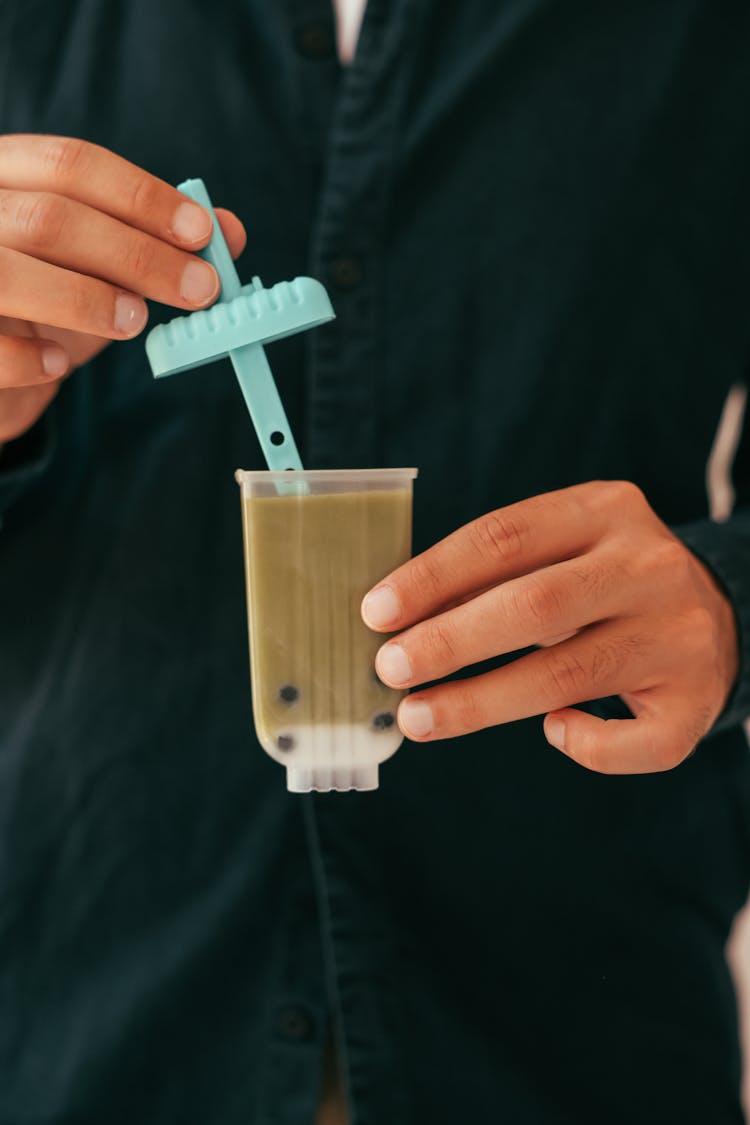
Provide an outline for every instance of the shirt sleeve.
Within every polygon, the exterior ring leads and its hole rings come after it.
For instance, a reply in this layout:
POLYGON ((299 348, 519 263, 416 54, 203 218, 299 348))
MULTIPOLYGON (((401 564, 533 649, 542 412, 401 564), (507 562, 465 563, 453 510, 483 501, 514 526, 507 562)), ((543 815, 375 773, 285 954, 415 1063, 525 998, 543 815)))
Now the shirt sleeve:
POLYGON ((6 514, 12 505, 22 494, 30 489, 45 472, 52 462, 57 442, 56 411, 53 403, 36 423, 22 436, 0 447, 0 530, 6 514))
POLYGON ((705 519, 672 529, 693 552, 710 570, 731 601, 737 622, 740 653, 740 666, 737 681, 725 708, 712 729, 712 733, 738 725, 750 716, 750 423, 746 409, 742 433, 734 463, 732 474, 735 491, 735 507, 729 518, 721 522, 705 519))

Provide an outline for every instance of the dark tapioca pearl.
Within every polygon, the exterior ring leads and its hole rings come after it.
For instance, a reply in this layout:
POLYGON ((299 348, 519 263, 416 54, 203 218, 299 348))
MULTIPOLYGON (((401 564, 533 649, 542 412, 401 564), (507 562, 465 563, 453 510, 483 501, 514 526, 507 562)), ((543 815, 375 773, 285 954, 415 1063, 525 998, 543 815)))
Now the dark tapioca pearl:
POLYGON ((282 702, 289 704, 294 703, 299 697, 299 690, 292 684, 286 684, 279 689, 279 697, 282 702))
POLYGON ((277 748, 282 751, 290 751, 294 748, 295 742, 293 737, 289 735, 279 735, 276 740, 277 748))
POLYGON ((377 730, 385 730, 391 728, 395 723, 395 716, 390 712, 383 712, 374 717, 372 725, 377 730))

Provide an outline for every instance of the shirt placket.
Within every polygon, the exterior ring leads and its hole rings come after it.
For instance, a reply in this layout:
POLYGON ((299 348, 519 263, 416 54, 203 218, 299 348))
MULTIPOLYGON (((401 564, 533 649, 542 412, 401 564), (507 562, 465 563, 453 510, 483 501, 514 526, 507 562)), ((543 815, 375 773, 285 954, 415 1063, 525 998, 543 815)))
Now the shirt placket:
POLYGON ((318 209, 310 250, 310 270, 327 284, 338 319, 307 341, 307 448, 310 467, 349 467, 382 465, 384 445, 382 437, 384 340, 383 323, 383 294, 385 233, 392 192, 394 136, 406 81, 410 0, 369 0, 354 61, 343 71, 329 133, 318 209))
MULTIPOLYGON (((330 468, 385 465, 385 265, 395 169, 396 137, 409 74, 410 33, 415 21, 413 0, 368 0, 354 62, 342 72, 329 133, 316 220, 310 247, 310 272, 325 282, 336 312, 336 321, 308 337, 306 374, 307 410, 306 448, 310 467, 330 468)), ((373 921, 370 878, 376 883, 381 874, 371 870, 363 884, 348 861, 352 823, 345 804, 351 796, 312 798, 305 807, 313 870, 315 875, 332 1023, 352 1120, 362 1125, 385 1121, 400 1125, 409 1120, 404 1088, 392 1052, 393 999, 388 990, 392 937, 373 921)))
MULTIPOLYGON (((295 846, 292 850, 285 878, 286 890, 284 916, 279 932, 278 969, 266 1012, 267 1044, 261 1067, 262 1079, 258 1089, 259 1121, 266 1125, 296 1125, 301 1121, 312 1121, 320 1098, 325 1047, 330 1021, 325 974, 321 951, 320 926, 313 876, 305 856, 300 858, 298 850, 301 843, 298 834, 300 822, 295 815, 295 846)), ((298 806, 295 812, 300 815, 299 798, 292 798, 298 806)))

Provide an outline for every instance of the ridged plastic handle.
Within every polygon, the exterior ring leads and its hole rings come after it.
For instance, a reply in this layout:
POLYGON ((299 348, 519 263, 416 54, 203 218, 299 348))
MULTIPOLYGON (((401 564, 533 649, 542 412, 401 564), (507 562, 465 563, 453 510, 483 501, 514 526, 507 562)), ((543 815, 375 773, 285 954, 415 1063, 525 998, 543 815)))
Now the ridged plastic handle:
MULTIPOLYGON (((303 467, 265 352, 260 344, 251 344, 240 348, 227 350, 232 363, 258 438, 263 454, 270 469, 299 469, 303 467)), ((224 303, 240 295, 242 287, 206 188, 201 179, 190 179, 178 185, 178 189, 209 211, 214 222, 211 241, 199 254, 217 270, 222 286, 220 300, 224 303)))

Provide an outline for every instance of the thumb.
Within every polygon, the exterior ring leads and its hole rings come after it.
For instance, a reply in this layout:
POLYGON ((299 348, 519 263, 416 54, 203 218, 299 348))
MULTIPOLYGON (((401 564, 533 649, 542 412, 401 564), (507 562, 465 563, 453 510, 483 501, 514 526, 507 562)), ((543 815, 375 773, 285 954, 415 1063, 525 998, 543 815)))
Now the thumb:
POLYGON ((604 774, 641 774, 667 771, 674 768, 688 757, 709 727, 704 715, 696 714, 695 707, 669 693, 656 689, 649 693, 649 708, 640 707, 637 718, 605 720, 574 708, 567 708, 547 714, 544 720, 544 734, 550 744, 587 769, 604 774))

